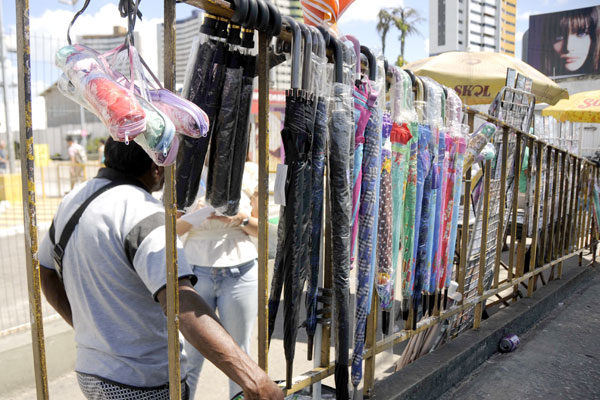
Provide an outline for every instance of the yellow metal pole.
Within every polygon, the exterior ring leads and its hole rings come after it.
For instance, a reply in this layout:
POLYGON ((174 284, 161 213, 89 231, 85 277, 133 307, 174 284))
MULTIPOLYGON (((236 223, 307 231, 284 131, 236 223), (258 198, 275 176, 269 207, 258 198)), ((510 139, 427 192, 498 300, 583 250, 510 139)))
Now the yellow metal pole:
POLYGON ((550 195, 550 178, 552 155, 552 149, 548 147, 546 152, 547 156, 546 161, 545 182, 545 185, 543 203, 543 211, 541 233, 542 234, 541 239, 540 246, 541 252, 540 261, 539 265, 543 265, 546 261, 546 257, 548 252, 548 238, 549 234, 548 227, 548 217, 549 211, 548 206, 548 202, 550 195))
MULTIPOLYGON (((516 148, 515 153, 514 174, 513 187, 512 210, 511 241, 510 246, 508 273, 508 280, 511 281, 513 277, 515 249, 516 244, 517 224, 518 201, 519 189, 519 183, 521 164, 521 135, 517 131, 516 138, 516 148)), ((516 290, 519 288, 514 288, 513 296, 516 300, 516 290)))
MULTIPOLYGON (((379 300, 376 288, 373 286, 373 294, 370 312, 367 322, 365 349, 368 351, 370 349, 374 349, 376 342, 377 320, 379 300)), ((363 391, 365 399, 371 397, 375 381, 375 371, 376 363, 375 365, 376 352, 371 351, 369 355, 365 357, 365 367, 364 386, 363 391)))
MULTIPOLYGON (((564 254, 564 242, 566 221, 567 199, 567 184, 568 186, 567 178, 568 174, 567 153, 563 151, 561 161, 561 178, 560 199, 559 222, 560 220, 559 231, 557 239, 557 252, 556 257, 559 257, 564 254)), ((557 274, 559 279, 561 278, 563 265, 562 262, 558 264, 557 274)))
MULTIPOLYGON (((559 172, 558 167, 559 151, 555 148, 553 159, 553 180, 552 193, 550 215, 550 230, 548 252, 549 254, 548 261, 552 261, 554 259, 555 245, 555 233, 557 228, 556 207, 556 197, 558 186, 558 176, 559 172)), ((554 279, 554 267, 551 268, 550 275, 550 280, 554 279)))
MULTIPOLYGON (((170 400, 181 400, 181 380, 179 334, 179 297, 176 240, 176 202, 175 179, 175 165, 165 167, 165 183, 163 200, 165 209, 166 253, 167 285, 167 316, 168 338, 169 376, 170 400)), ((174 91, 175 87, 175 24, 176 13, 175 6, 175 0, 164 0, 164 88, 174 91)))
POLYGON ((16 20, 19 114, 20 128, 20 153, 25 242, 27 278, 29 298, 30 320, 37 400, 48 399, 48 387, 41 299, 40 267, 38 257, 38 236, 36 216, 35 184, 34 173, 34 154, 32 120, 31 80, 30 41, 29 16, 29 0, 16 0, 16 20))
POLYGON ((509 127, 503 127, 502 152, 501 172, 500 183, 500 193, 498 219, 498 226, 496 244, 496 255, 494 269, 493 287, 496 288, 499 284, 499 274, 502 250, 504 242, 504 225, 506 193, 506 184, 507 166, 509 131, 509 127))
POLYGON ((268 59, 270 39, 265 33, 259 33, 258 73, 259 77, 259 165, 259 232, 258 255, 259 270, 258 291, 259 318, 258 335, 258 356, 259 366, 268 372, 268 213, 269 189, 268 185, 269 163, 269 128, 268 124, 269 110, 269 68, 268 59))
MULTIPOLYGON (((483 284, 486 264, 487 242, 489 211, 490 179, 491 181, 491 161, 489 160, 485 162, 483 203, 482 228, 479 265, 477 289, 480 297, 483 293, 483 284)), ((475 308, 474 322, 473 329, 479 329, 481 321, 484 302, 478 302, 475 308)))
MULTIPOLYGON (((536 176, 534 196, 533 233, 532 241, 530 251, 530 255, 529 272, 533 271, 536 267, 536 263, 537 247, 539 232, 538 226, 539 220, 541 186, 542 173, 543 155, 544 148, 543 143, 539 142, 537 147, 538 147, 536 154, 536 176)), ((533 294, 535 282, 537 281, 537 275, 531 277, 528 283, 528 290, 527 294, 530 298, 533 294)))

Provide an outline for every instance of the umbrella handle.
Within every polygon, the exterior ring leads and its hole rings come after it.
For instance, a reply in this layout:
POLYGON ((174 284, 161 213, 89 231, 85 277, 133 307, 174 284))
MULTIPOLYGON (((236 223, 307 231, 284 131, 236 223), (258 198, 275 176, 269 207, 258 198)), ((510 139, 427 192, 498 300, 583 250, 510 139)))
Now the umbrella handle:
POLYGON ((249 8, 249 4, 248 0, 230 0, 230 4, 234 11, 234 13, 230 20, 233 24, 238 25, 242 24, 245 20, 248 14, 249 8))
POLYGON ((261 32, 266 32, 269 27, 269 10, 264 0, 257 0, 258 11, 257 22, 255 29, 261 32))
POLYGON ((341 38, 341 39, 350 41, 353 45, 356 56, 357 61, 356 62, 356 71, 357 75, 360 75, 360 61, 361 47, 359 41, 354 36, 350 35, 346 35, 341 38))
POLYGON ((289 29, 292 31, 292 64, 291 79, 292 81, 291 85, 292 89, 300 89, 300 67, 299 62, 301 58, 301 32, 297 22, 293 18, 289 16, 284 16, 284 20, 287 24, 289 29))
POLYGON ((258 13, 258 5, 256 0, 248 0, 248 10, 247 15, 245 19, 242 24, 243 27, 249 29, 254 29, 256 25, 257 21, 258 13))
POLYGON ((304 43, 304 51, 302 73, 302 89, 308 90, 310 86, 312 54, 312 35, 310 30, 306 24, 300 23, 299 25, 302 32, 302 36, 304 43))
POLYGON ((271 36, 279 36, 282 26, 282 18, 279 10, 274 4, 267 0, 266 4, 268 8, 269 14, 269 27, 266 33, 271 36))
POLYGON ((372 53, 369 48, 361 44, 360 49, 360 53, 364 54, 366 57, 368 61, 369 65, 369 80, 374 81, 376 80, 377 74, 376 60, 374 55, 372 53))

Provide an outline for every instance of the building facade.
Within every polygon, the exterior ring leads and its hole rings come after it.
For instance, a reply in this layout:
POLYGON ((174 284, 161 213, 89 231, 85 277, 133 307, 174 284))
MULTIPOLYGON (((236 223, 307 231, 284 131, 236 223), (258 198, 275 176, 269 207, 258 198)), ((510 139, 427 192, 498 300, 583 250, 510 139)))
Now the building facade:
MULTIPOLYGON (((193 10, 191 15, 185 19, 177 20, 175 24, 176 38, 176 63, 175 67, 176 75, 176 86, 178 90, 183 86, 184 76, 194 40, 199 34, 203 19, 201 11, 197 10, 193 10)), ((157 24, 158 78, 164 82, 164 24, 157 24)))
POLYGON ((515 56, 516 30, 516 14, 517 0, 429 0, 429 23, 430 41, 429 52, 431 56, 450 51, 481 51, 500 52, 515 56))

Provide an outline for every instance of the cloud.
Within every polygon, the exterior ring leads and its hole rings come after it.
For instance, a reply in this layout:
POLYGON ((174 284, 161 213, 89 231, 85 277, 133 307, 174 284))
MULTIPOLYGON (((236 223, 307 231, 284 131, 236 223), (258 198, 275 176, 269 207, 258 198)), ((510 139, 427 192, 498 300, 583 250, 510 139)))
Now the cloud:
POLYGON ((518 31, 516 33, 516 38, 517 42, 521 42, 524 35, 524 32, 518 31))
POLYGON ((525 20, 528 21, 530 16, 533 14, 531 11, 525 11, 527 12, 519 13, 518 12, 517 19, 521 20, 525 20))
POLYGON ((405 3, 401 0, 377 0, 376 2, 377 6, 374 6, 374 0, 355 0, 352 4, 351 3, 339 19, 344 22, 357 21, 376 21, 379 10, 383 8, 394 7, 402 7, 405 3))

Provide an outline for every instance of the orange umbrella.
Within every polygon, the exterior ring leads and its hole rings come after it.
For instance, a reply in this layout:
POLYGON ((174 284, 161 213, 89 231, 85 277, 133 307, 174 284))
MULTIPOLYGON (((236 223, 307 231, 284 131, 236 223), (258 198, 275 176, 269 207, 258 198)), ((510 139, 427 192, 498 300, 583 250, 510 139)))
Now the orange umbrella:
POLYGON ((336 25, 339 18, 354 0, 301 0, 303 10, 304 20, 308 25, 321 26, 324 22, 329 26, 335 30, 338 29, 336 25))

